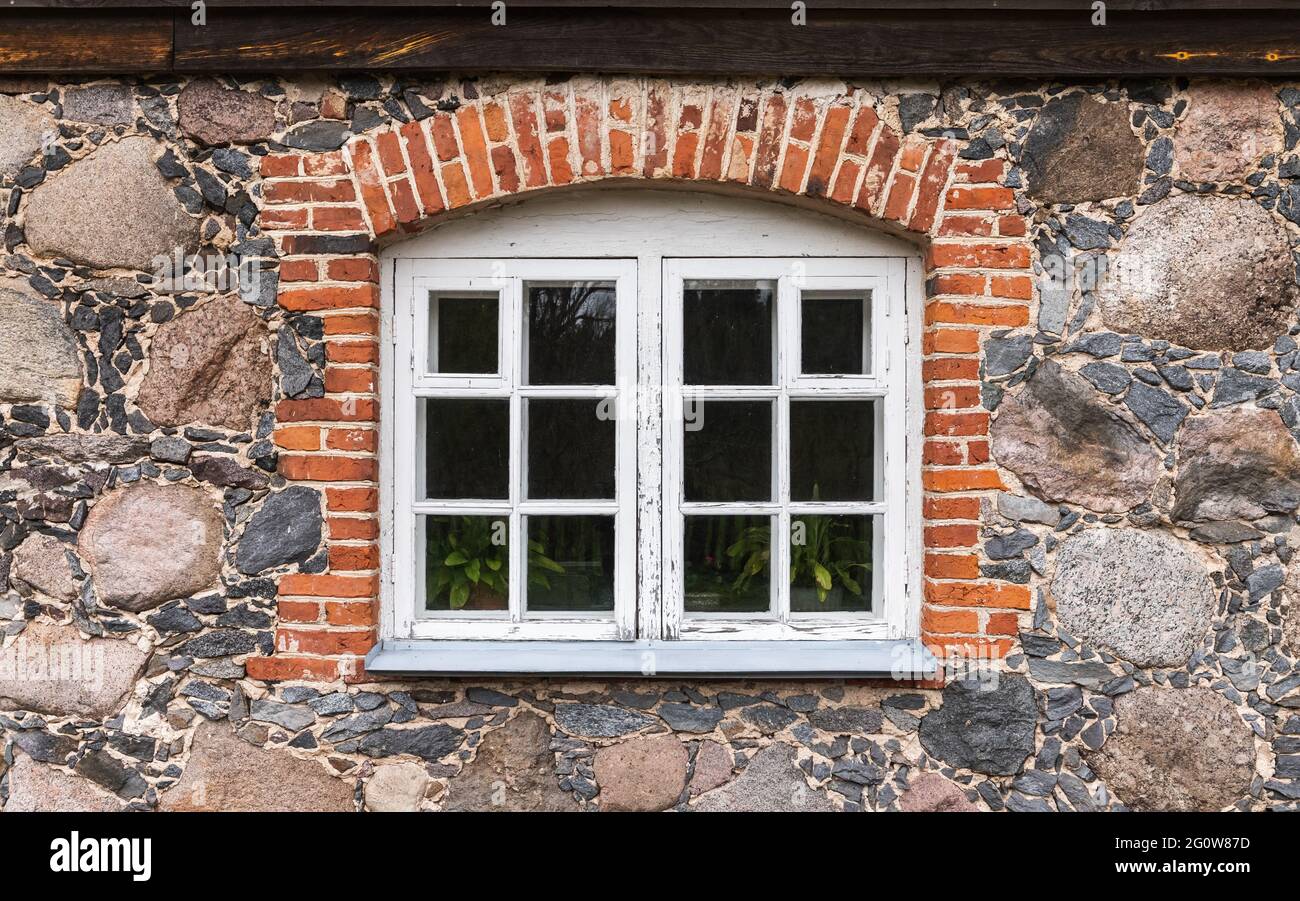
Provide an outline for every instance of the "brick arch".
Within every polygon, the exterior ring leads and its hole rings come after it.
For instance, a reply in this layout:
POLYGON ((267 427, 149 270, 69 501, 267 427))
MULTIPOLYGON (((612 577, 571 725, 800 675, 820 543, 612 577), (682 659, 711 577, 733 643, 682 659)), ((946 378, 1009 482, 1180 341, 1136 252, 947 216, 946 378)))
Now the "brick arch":
POLYGON ((926 414, 923 468, 925 535, 923 635, 934 650, 1002 656, 1009 650, 1030 597, 1027 588, 984 576, 979 551, 981 504, 1004 483, 989 457, 989 413, 980 406, 981 349, 989 331, 1028 325, 1034 294, 1027 223, 1016 211, 1005 159, 962 160, 960 140, 903 133, 889 121, 889 99, 848 88, 576 78, 556 83, 520 82, 408 123, 395 123, 355 137, 339 151, 271 154, 261 159, 263 202, 259 223, 276 241, 280 257, 278 301, 285 312, 318 314, 325 324, 325 397, 281 400, 276 409, 280 475, 320 487, 327 497, 328 570, 281 577, 276 654, 248 661, 250 674, 259 678, 364 679, 359 660, 375 641, 379 614, 377 456, 379 329, 379 248, 462 213, 512 197, 601 182, 682 184, 712 191, 725 188, 836 211, 926 244, 927 291, 923 370, 926 414))

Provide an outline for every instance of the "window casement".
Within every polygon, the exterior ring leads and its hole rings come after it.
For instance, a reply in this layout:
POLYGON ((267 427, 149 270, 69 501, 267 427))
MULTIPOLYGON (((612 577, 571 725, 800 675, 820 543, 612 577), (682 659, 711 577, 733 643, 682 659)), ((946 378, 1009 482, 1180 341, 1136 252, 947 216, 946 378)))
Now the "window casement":
POLYGON ((927 669, 918 639, 919 485, 916 318, 907 314, 920 269, 904 245, 822 217, 748 202, 691 196, 690 202, 609 191, 602 199, 532 202, 433 232, 384 261, 384 328, 391 347, 383 366, 384 640, 366 662, 371 672, 786 675, 915 674, 927 669))

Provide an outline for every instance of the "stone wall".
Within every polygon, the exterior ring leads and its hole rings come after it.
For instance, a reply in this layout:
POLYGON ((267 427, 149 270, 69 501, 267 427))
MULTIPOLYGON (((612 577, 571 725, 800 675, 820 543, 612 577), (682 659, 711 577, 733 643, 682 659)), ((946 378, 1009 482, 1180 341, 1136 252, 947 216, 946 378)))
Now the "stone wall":
POLYGON ((403 82, 360 76, 340 81, 104 81, 86 85, 8 80, 0 89, 0 188, 7 192, 0 298, 0 629, 0 802, 4 809, 1026 810, 1296 808, 1300 792, 1300 563, 1292 564, 1300 502, 1300 362, 1295 249, 1300 221, 1300 88, 1239 83, 832 85, 817 83, 634 85, 641 109, 624 119, 611 82, 403 82), (374 411, 344 412, 336 399, 372 389, 377 343, 350 298, 372 297, 374 238, 395 239, 440 210, 507 193, 609 174, 696 180, 711 177, 850 206, 885 227, 931 236, 927 335, 927 640, 939 650, 995 651, 996 663, 942 686, 830 682, 378 681, 345 666, 374 641, 374 411), (473 170, 472 128, 453 123, 446 155, 436 130, 466 108, 482 116, 521 87, 536 99, 543 135, 491 138, 490 170, 473 170), (616 166, 620 125, 588 142, 578 120, 595 83, 613 122, 672 123, 673 152, 616 166), (998 292, 1006 267, 995 257, 961 260, 980 244, 1031 248, 1038 281, 1019 299, 998 292), (208 259, 205 276, 153 278, 158 255, 208 259), (438 174, 383 135, 435 139, 438 174), (716 114, 722 97, 755 117, 752 135, 716 114), (874 143, 854 149, 855 124, 870 109, 874 143), (284 234, 310 227, 311 247, 286 248, 284 234), (879 184, 870 182, 878 149, 893 142, 879 184), (536 184, 523 154, 534 145, 544 170, 536 184), (242 280, 212 264, 240 263, 242 280))

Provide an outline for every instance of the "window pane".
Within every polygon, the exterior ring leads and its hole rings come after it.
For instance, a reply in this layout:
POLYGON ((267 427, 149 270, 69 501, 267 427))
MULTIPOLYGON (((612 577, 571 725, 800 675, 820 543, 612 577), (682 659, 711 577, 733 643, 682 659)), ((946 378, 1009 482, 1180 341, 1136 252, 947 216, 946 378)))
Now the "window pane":
POLYGON ((426 574, 425 607, 429 611, 473 610, 508 611, 509 565, 509 522, 507 516, 424 516, 426 574))
POLYGON ((874 402, 867 400, 841 401, 792 401, 790 405, 791 499, 797 501, 865 501, 874 499, 874 402))
POLYGON ((687 401, 684 423, 685 501, 771 501, 772 403, 768 401, 687 401))
POLYGON ((440 296, 430 294, 429 372, 449 374, 481 374, 498 372, 498 299, 496 295, 464 296, 440 296))
POLYGON ((527 606, 530 611, 612 611, 614 607, 614 573, 615 539, 614 518, 610 516, 531 516, 526 519, 528 537, 527 606))
POLYGON ((598 398, 576 399, 527 399, 526 404, 528 428, 528 497, 532 499, 613 499, 615 494, 615 422, 607 412, 611 405, 598 398))
POLYGON ((870 372, 868 321, 870 307, 868 294, 851 295, 805 292, 801 298, 801 366, 803 374, 829 374, 862 375, 870 372))
POLYGON ((509 463, 509 402, 504 399, 458 399, 432 398, 424 400, 426 427, 426 496, 430 498, 469 498, 508 499, 509 463))
POLYGON ((815 612, 870 612, 872 592, 872 517, 863 515, 792 515, 791 520, 790 547, 791 575, 791 610, 796 613, 815 612))
POLYGON ((684 383, 688 385, 774 385, 773 346, 773 314, 777 289, 773 281, 687 281, 684 287, 684 383))
POLYGON ((616 293, 613 284, 588 282, 559 285, 531 284, 526 286, 528 326, 528 385, 611 385, 615 383, 615 331, 616 293))
POLYGON ((762 516, 690 516, 685 517, 684 539, 685 551, 684 576, 685 611, 690 612, 767 612, 771 607, 770 572, 771 517, 762 516))

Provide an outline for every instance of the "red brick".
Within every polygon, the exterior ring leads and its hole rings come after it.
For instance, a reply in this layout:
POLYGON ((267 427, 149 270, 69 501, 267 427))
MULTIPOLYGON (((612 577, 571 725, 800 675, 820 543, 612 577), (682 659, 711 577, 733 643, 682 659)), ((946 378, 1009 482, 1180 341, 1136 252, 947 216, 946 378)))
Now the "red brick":
POLYGON ((996 470, 971 468, 931 470, 922 473, 923 486, 927 491, 944 492, 955 492, 1000 489, 1005 487, 996 470))
POLYGON ((299 680, 321 682, 333 682, 340 677, 339 661, 334 659, 279 655, 274 657, 251 657, 246 662, 246 669, 249 677, 263 681, 290 681, 299 680))
POLYGON ((316 426, 277 427, 273 435, 274 442, 277 446, 288 450, 305 451, 319 450, 321 446, 321 429, 316 426))
POLYGON ((989 414, 981 412, 977 413, 966 412, 956 413, 937 411, 926 412, 924 429, 927 436, 959 436, 984 435, 988 433, 989 414))
POLYGON ((833 106, 828 109, 812 166, 808 175, 806 193, 810 196, 824 196, 829 187, 834 168, 839 158, 849 120, 850 110, 844 106, 833 106))
POLYGON ((927 323, 947 323, 990 326, 1022 326, 1029 323, 1029 308, 1024 305, 981 305, 932 302, 926 308, 927 323))
POLYGON ((973 579, 979 576, 978 557, 974 555, 952 554, 926 554, 924 562, 924 569, 927 576, 942 579, 973 579))
POLYGON ((443 183, 445 187, 448 207, 453 209, 467 204, 471 202, 468 184, 462 167, 459 162, 452 162, 443 166, 441 171, 443 183))
POLYGON ((464 153, 468 166, 475 196, 479 199, 490 197, 494 191, 491 168, 489 160, 486 142, 477 106, 467 105, 460 108, 456 114, 464 153))
POLYGON ((363 655, 373 647, 376 641, 374 631, 368 629, 343 631, 336 628, 279 628, 276 633, 276 651, 294 654, 303 653, 307 654, 330 655, 350 654, 363 655))
POLYGON ((950 525, 928 526, 924 529, 924 543, 926 548, 967 548, 975 546, 978 542, 979 527, 973 524, 968 525, 950 525))
POLYGON ((310 175, 326 176, 333 175, 345 175, 349 173, 347 161, 341 151, 334 151, 314 154, 303 157, 302 162, 303 174, 310 175))
POLYGON ((355 481, 374 481, 378 475, 377 461, 369 457, 352 457, 321 455, 292 455, 286 454, 279 457, 277 471, 288 480, 326 482, 355 481))
POLYGON ((278 302, 283 308, 293 311, 314 311, 334 309, 377 308, 379 301, 377 284, 359 284, 354 286, 320 286, 284 289, 278 293, 278 302))
POLYGON ((609 132, 611 166, 612 174, 621 175, 631 174, 635 168, 635 159, 632 134, 618 130, 613 130, 609 132))
POLYGON ((790 138, 805 143, 811 142, 815 133, 817 121, 816 106, 812 99, 802 98, 796 102, 790 125, 790 138))
POLYGON ((451 115, 445 112, 438 112, 432 118, 430 132, 434 148, 439 160, 444 163, 457 157, 460 151, 457 141, 451 115))
POLYGON ((328 520, 328 535, 333 540, 373 540, 378 538, 379 532, 379 525, 377 520, 371 517, 362 518, 358 517, 330 516, 328 520))
POLYGON ((924 391, 925 401, 926 410, 953 410, 966 409, 979 406, 981 402, 980 387, 973 385, 949 385, 951 386, 928 387, 924 391))
POLYGON ((389 188, 392 199, 393 208, 399 223, 405 226, 417 222, 421 216, 420 209, 416 201, 414 191, 408 179, 404 178, 389 183, 389 188))
POLYGON ((378 575, 354 576, 297 573, 282 576, 278 589, 279 596, 335 598, 372 598, 377 596, 379 585, 378 575))
POLYGON ((972 330, 948 329, 935 329, 926 332, 923 339, 924 354, 941 353, 976 353, 979 349, 979 333, 972 330))
POLYGON ((584 95, 575 95, 575 110, 578 151, 582 161, 580 170, 583 177, 591 177, 603 174, 601 114, 599 105, 594 98, 584 95))
POLYGON ((333 363, 362 363, 379 364, 378 345, 376 341, 368 340, 359 340, 355 341, 326 341, 326 361, 333 363))
POLYGON ((411 163, 411 173, 422 207, 427 215, 441 211, 444 207, 442 196, 434 171, 434 163, 423 128, 418 120, 402 125, 401 132, 411 163))
POLYGON ((923 502, 923 516, 929 520, 965 520, 978 521, 981 516, 981 505, 978 497, 926 497, 923 502))
POLYGON ((343 335, 362 335, 377 336, 379 327, 378 314, 371 312, 359 313, 337 313, 325 317, 325 332, 326 336, 343 335))
POLYGON ((560 186, 568 184, 573 180, 574 176, 568 157, 570 149, 568 140, 563 137, 556 137, 548 143, 548 160, 550 164, 551 180, 554 185, 560 186))
POLYGON ((309 399, 286 399, 279 402, 276 407, 276 419, 280 422, 307 421, 349 422, 375 422, 376 404, 372 399, 362 398, 350 398, 342 400, 331 398, 311 398, 309 399))
POLYGON ((311 212, 312 227, 317 230, 324 231, 351 231, 364 230, 366 226, 364 218, 360 210, 353 207, 314 207, 311 212))
POLYGON ((751 183, 760 188, 770 188, 776 177, 776 167, 781 149, 787 112, 786 99, 780 94, 773 94, 764 106, 751 183))
POLYGON ((791 193, 799 193, 809 161, 809 151, 801 145, 789 144, 786 149, 779 184, 780 188, 791 193))
POLYGON ((957 610, 938 610, 926 607, 922 613, 922 627, 927 633, 942 634, 970 634, 979 633, 979 615, 973 611, 957 610))
POLYGON ((488 139, 493 142, 502 142, 508 139, 508 126, 504 109, 499 103, 489 102, 484 107, 483 111, 484 121, 488 139))
POLYGON ((314 282, 318 280, 318 263, 314 260, 297 260, 287 259, 281 261, 279 269, 280 283, 305 282, 314 282))
POLYGON ((378 433, 373 429, 359 429, 331 429, 327 434, 326 446, 330 449, 357 452, 375 452, 378 448, 378 433))
POLYGON ((934 242, 930 247, 928 256, 931 268, 954 267, 979 268, 1027 268, 1031 262, 1028 248, 1022 244, 963 244, 934 242))
POLYGON ((378 511, 378 492, 376 488, 362 487, 327 487, 326 492, 326 501, 327 511, 339 513, 374 513, 378 511))
POLYGON ((927 382, 947 380, 970 380, 979 378, 979 365, 976 359, 942 358, 923 361, 923 380, 927 382))
POLYGON ((653 178, 668 174, 670 141, 668 136, 669 124, 668 120, 671 88, 664 82, 655 82, 649 86, 646 96, 645 122, 643 132, 645 142, 642 175, 653 178))
POLYGON ((919 185, 916 204, 908 227, 913 231, 927 233, 931 232, 937 213, 941 195, 949 177, 950 166, 955 157, 956 149, 952 141, 941 141, 934 148, 926 164, 919 185))
POLYGON ((355 281, 378 282, 378 263, 373 257, 336 257, 328 260, 326 270, 328 279, 335 281, 355 281))
POLYGON ((875 143, 855 205, 873 215, 879 215, 884 203, 884 193, 892 167, 900 146, 900 141, 896 133, 886 126, 882 126, 875 143))
POLYGON ((352 147, 352 153, 355 169, 355 174, 359 184, 362 197, 372 222, 375 236, 383 235, 396 229, 396 220, 390 208, 374 158, 370 144, 365 140, 357 140, 352 147))
POLYGON ((874 109, 868 105, 859 108, 854 124, 845 148, 846 153, 858 156, 866 156, 870 149, 871 139, 876 129, 879 119, 874 109))
POLYGON ((367 602, 355 602, 351 603, 337 602, 327 602, 325 605, 326 619, 329 624, 340 626, 373 626, 378 624, 377 612, 374 604, 367 602))
POLYGON ((280 599, 277 603, 277 612, 282 622, 306 623, 316 623, 320 621, 322 605, 316 601, 311 601, 288 599, 280 599))
POLYGON ((705 137, 698 178, 705 180, 719 180, 723 177, 722 165, 733 115, 734 100, 730 94, 715 93, 705 137))
POLYGON ((294 155, 279 155, 271 154, 260 158, 260 175, 265 179, 280 177, 293 177, 299 174, 301 157, 294 155))
POLYGON ((405 160, 402 155, 397 133, 393 131, 385 131, 376 135, 375 142, 379 158, 385 175, 391 177, 406 173, 405 160))
POLYGON ((535 111, 535 95, 528 93, 517 93, 510 97, 510 110, 518 148, 524 171, 524 181, 527 187, 539 187, 546 184, 547 178, 542 146, 538 136, 538 129, 535 111))
POLYGON ((506 145, 501 145, 493 148, 491 152, 493 167, 500 190, 508 194, 518 191, 520 183, 513 151, 506 145))
POLYGON ((331 544, 328 550, 329 567, 332 572, 364 571, 375 570, 379 568, 379 549, 375 544, 359 545, 347 545, 331 544))
POLYGON ((1031 606, 1031 594, 1028 586, 998 583, 948 583, 926 582, 924 591, 926 602, 952 606, 1008 608, 1028 610, 1031 606))
POLYGON ((945 205, 947 209, 1002 210, 1014 208, 1014 194, 1010 189, 1003 187, 979 187, 953 186, 947 193, 945 205))
POLYGON ((325 374, 325 389, 327 393, 353 393, 370 394, 376 391, 375 372, 369 367, 348 368, 334 367, 327 367, 325 374))

